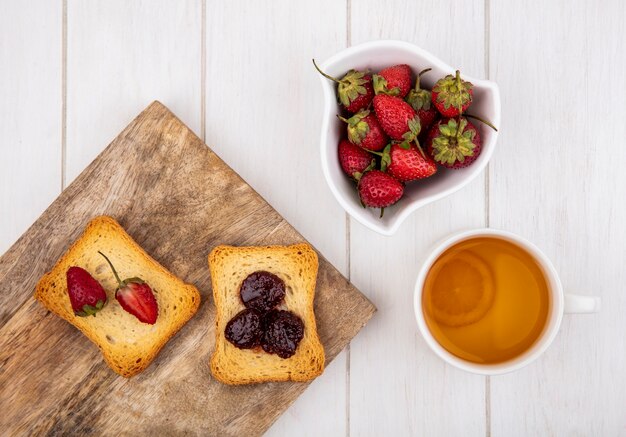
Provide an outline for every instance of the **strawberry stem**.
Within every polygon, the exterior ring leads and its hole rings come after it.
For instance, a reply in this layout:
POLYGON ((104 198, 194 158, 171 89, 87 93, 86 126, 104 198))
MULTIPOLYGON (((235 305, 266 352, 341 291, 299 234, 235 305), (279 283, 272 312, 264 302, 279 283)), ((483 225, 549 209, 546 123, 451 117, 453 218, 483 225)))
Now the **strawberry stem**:
POLYGON ((422 156, 422 157, 426 158, 426 156, 423 150, 423 149, 419 143, 417 139, 416 138, 415 143, 416 147, 422 156))
POLYGON ((102 253, 103 252, 98 251, 99 254, 103 256, 111 268, 116 279, 119 285, 119 287, 123 287, 124 285, 121 280, 113 265, 107 256, 102 253))
POLYGON ((420 80, 422 75, 432 70, 430 67, 419 72, 417 77, 416 80, 415 91, 419 91, 420 89, 420 80))
POLYGON ((495 131, 498 132, 498 130, 493 124, 488 121, 481 118, 477 116, 471 115, 466 113, 466 114, 463 115, 469 118, 475 119, 485 124, 491 128, 495 131))
POLYGON ((336 115, 338 119, 346 123, 349 123, 349 120, 345 118, 338 114, 336 115))
POLYGON ((332 81, 338 84, 340 84, 345 83, 325 73, 319 68, 314 59, 312 59, 314 66, 319 73, 323 76, 332 81))
MULTIPOLYGON (((460 75, 460 70, 456 70, 456 88, 457 92, 460 92, 462 84, 461 78, 460 75)), ((459 101, 458 112, 459 110, 459 115, 463 113, 463 109, 461 101, 459 101)))

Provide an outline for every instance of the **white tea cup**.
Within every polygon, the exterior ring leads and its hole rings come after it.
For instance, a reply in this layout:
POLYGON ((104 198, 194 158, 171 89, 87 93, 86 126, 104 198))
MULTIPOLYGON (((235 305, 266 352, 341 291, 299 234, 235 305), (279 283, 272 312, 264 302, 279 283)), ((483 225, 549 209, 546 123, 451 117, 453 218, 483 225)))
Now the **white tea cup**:
POLYGON ((461 232, 449 236, 435 246, 423 262, 416 281, 414 296, 414 308, 419 330, 429 347, 441 358, 448 363, 460 369, 483 375, 496 375, 510 372, 520 369, 538 358, 552 343, 560 327, 564 313, 594 313, 600 311, 600 297, 583 296, 564 293, 558 274, 551 262, 543 252, 528 240, 509 232, 486 228, 461 232), (422 295, 426 278, 433 265, 446 250, 465 240, 478 238, 483 237, 500 239, 511 243, 522 249, 533 257, 543 272, 549 290, 550 305, 547 320, 542 332, 532 346, 519 355, 505 362, 492 364, 484 364, 467 361, 453 354, 447 350, 435 339, 426 323, 422 302, 422 295))

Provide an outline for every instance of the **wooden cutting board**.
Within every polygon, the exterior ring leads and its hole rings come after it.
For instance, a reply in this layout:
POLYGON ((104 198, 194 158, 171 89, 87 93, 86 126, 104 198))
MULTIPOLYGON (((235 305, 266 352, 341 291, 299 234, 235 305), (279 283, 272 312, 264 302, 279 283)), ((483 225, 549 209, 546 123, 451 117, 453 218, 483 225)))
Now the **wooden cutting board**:
MULTIPOLYGON (((0 429, 3 434, 101 435, 261 435, 309 384, 303 383, 271 383, 239 387, 224 386, 212 378, 207 361, 214 346, 215 310, 206 256, 217 244, 244 245, 291 244, 305 239, 161 103, 153 102, 92 162, 0 260, 0 429), (34 285, 76 239, 90 219, 99 214, 112 215, 147 252, 176 275, 199 288, 203 300, 197 315, 168 343, 148 369, 130 380, 118 376, 105 365, 97 348, 77 330, 39 305, 32 297, 34 285)), ((351 340, 375 312, 375 307, 334 268, 321 255, 315 307, 320 337, 329 363, 351 340)))

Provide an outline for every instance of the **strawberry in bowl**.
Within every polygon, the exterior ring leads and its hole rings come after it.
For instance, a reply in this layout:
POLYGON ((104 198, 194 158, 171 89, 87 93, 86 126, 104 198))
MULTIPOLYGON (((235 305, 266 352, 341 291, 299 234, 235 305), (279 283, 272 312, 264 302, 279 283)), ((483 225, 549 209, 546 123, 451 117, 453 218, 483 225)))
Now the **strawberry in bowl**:
MULTIPOLYGON (((500 99, 497 85, 490 81, 474 79, 447 65, 432 55, 411 44, 398 41, 377 41, 345 49, 317 67, 324 76, 320 76, 325 97, 320 147, 324 176, 334 196, 348 213, 362 224, 384 235, 393 235, 405 219, 418 208, 457 191, 472 180, 484 169, 493 153, 497 137, 496 127, 500 122, 500 99), (327 78, 342 78, 355 71, 372 79, 374 93, 369 104, 359 108, 360 115, 355 120, 338 95, 340 84, 327 78), (362 147, 362 140, 372 127, 382 129, 383 135, 372 135, 377 141, 373 147, 362 147), (380 138, 385 136, 388 141, 382 148, 380 138)), ((368 88, 363 96, 370 97, 368 88)))

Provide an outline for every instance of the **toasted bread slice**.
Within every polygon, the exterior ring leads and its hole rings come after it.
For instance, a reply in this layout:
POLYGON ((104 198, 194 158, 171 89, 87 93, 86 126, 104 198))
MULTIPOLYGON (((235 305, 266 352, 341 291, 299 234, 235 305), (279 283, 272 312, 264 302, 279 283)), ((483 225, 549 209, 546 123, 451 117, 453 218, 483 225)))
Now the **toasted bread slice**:
POLYGON ((216 324, 216 341, 215 350, 209 362, 213 376, 220 381, 227 384, 243 384, 273 381, 305 381, 315 378, 323 372, 325 359, 324 350, 318 336, 313 306, 318 266, 317 253, 307 244, 298 244, 290 246, 247 247, 218 246, 209 254, 209 261, 214 299, 217 311, 216 324), (278 307, 291 311, 300 317, 304 324, 304 336, 298 346, 294 355, 286 359, 281 358, 277 355, 267 353, 260 348, 250 349, 239 349, 226 340, 224 334, 226 325, 232 317, 245 308, 240 298, 239 289, 242 282, 249 274, 262 270, 275 274, 285 282, 286 290, 285 302, 278 307))
POLYGON ((44 306, 76 327, 99 347, 107 364, 116 372, 125 377, 130 377, 144 370, 153 360, 166 343, 196 312, 200 303, 200 295, 195 287, 185 283, 173 275, 148 255, 124 230, 113 218, 102 216, 93 219, 79 238, 58 261, 51 271, 45 274, 36 285, 35 296, 44 306), (116 300, 114 295, 117 284, 107 263, 98 251, 107 255, 115 265, 121 278, 141 277, 152 287, 159 309, 157 322, 153 325, 140 322, 135 316, 125 311, 116 300), (95 316, 81 317, 74 315, 67 291, 66 271, 72 266, 82 267, 101 283, 107 293, 107 304, 95 316))

